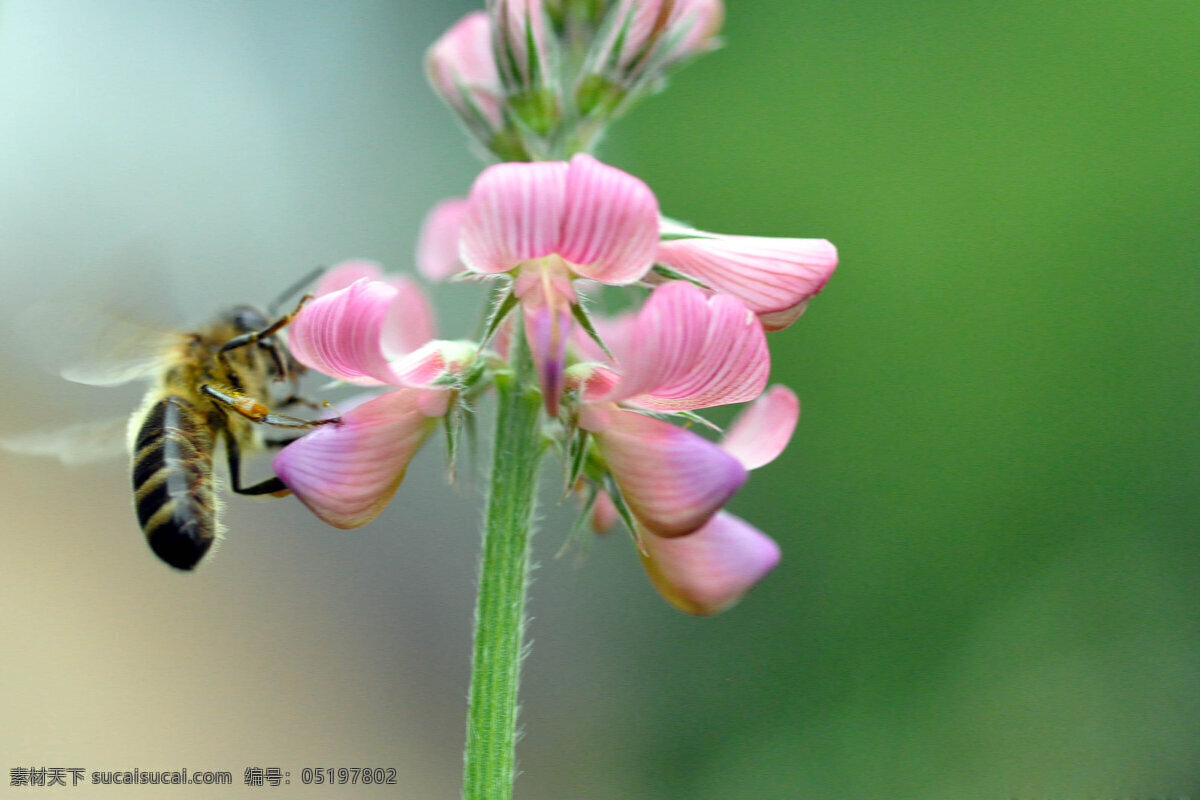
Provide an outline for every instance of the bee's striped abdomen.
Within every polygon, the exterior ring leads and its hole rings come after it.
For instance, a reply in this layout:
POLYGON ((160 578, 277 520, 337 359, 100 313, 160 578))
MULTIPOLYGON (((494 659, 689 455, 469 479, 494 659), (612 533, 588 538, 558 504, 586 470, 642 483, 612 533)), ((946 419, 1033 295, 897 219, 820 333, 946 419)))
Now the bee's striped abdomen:
POLYGON ((187 570, 196 566, 210 548, 216 536, 216 526, 212 478, 213 434, 203 414, 188 401, 176 395, 169 395, 152 406, 136 437, 133 454, 133 488, 138 519, 154 552, 171 566, 187 570))

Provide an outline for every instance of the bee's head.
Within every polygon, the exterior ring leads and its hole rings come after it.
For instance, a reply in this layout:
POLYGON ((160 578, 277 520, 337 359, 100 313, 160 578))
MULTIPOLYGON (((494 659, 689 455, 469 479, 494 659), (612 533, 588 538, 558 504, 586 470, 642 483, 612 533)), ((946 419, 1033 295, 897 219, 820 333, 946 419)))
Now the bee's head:
MULTIPOLYGON (((293 378, 304 371, 303 366, 293 358, 284 345, 274 336, 257 338, 252 345, 255 351, 266 355, 265 367, 271 380, 282 380, 293 378)), ((235 335, 240 336, 253 333, 261 334, 272 327, 272 322, 257 308, 247 305, 241 305, 230 308, 222 314, 223 321, 234 329, 235 335)), ((250 351, 244 351, 244 358, 254 358, 250 351)))
POLYGON ((239 335, 241 334, 264 330, 269 326, 270 322, 261 311, 250 305, 240 305, 227 310, 222 316, 223 320, 233 326, 239 335))

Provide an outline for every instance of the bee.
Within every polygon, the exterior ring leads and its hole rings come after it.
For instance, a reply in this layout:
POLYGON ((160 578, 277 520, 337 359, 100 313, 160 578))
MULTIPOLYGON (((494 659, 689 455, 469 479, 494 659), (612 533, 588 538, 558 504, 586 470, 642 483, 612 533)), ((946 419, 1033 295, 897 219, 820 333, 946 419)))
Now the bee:
MULTIPOLYGON (((137 518, 152 551, 167 564, 181 570, 193 570, 221 535, 214 475, 214 458, 223 445, 232 491, 237 494, 281 497, 291 493, 276 476, 246 487, 241 480, 242 455, 287 443, 290 439, 267 440, 262 434, 263 425, 300 432, 322 425, 341 423, 339 418, 308 419, 278 413, 267 405, 277 384, 286 383, 290 392, 277 403, 281 408, 302 403, 317 408, 297 395, 299 377, 304 370, 276 334, 294 319, 312 295, 304 295, 294 310, 273 320, 251 305, 234 306, 198 330, 167 335, 159 342, 157 355, 135 362, 116 378, 80 371, 66 376, 84 383, 112 385, 137 377, 150 377, 152 384, 140 407, 127 422, 126 441, 132 460, 133 499, 137 518)), ((6 449, 18 452, 56 455, 66 462, 89 460, 91 456, 70 450, 89 427, 75 426, 52 440, 44 436, 9 437, 1 443, 6 449)))
POLYGON ((134 500, 137 517, 152 550, 165 562, 181 570, 192 570, 212 547, 218 532, 212 464, 218 443, 224 446, 232 490, 237 494, 286 496, 289 492, 276 476, 250 486, 241 485, 241 453, 263 449, 262 424, 299 431, 341 421, 335 418, 311 420, 275 413, 263 401, 274 382, 289 381, 292 391, 282 405, 297 403, 296 380, 303 368, 273 335, 290 322, 311 296, 306 295, 294 311, 272 322, 252 306, 236 306, 206 327, 182 338, 129 425, 134 500))

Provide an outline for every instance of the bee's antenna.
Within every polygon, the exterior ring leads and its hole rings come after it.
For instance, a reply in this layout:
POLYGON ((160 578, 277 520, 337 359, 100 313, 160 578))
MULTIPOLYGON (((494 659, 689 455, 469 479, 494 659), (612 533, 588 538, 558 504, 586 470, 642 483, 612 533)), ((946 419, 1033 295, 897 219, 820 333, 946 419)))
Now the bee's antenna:
POLYGON ((274 300, 268 308, 268 315, 271 319, 277 317, 281 306, 306 286, 315 280, 329 268, 323 265, 319 265, 307 273, 300 279, 291 285, 274 300))

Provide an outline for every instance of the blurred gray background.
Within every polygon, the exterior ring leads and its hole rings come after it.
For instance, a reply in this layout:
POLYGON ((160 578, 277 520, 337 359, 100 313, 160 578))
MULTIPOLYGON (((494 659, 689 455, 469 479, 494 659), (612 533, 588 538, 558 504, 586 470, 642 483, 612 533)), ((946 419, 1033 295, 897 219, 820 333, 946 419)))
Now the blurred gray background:
MULTIPOLYGON (((1200 546, 1197 542, 1200 116, 1200 8, 1188 2, 877 3, 730 3, 726 48, 698 63, 612 130, 600 156, 648 180, 669 215, 724 232, 830 237, 842 250, 841 270, 795 328, 773 336, 774 378, 796 388, 806 409, 792 449, 750 482, 730 506, 782 542, 784 563, 738 607, 718 619, 694 620, 669 609, 646 583, 626 536, 597 541, 581 566, 554 556, 573 517, 547 494, 532 603, 534 646, 523 684, 520 798, 1097 798, 1200 796, 1200 546)), ((20 324, 25 309, 72 295, 133 298, 153 318, 191 325, 231 302, 266 302, 312 265, 363 256, 409 271, 416 228, 431 203, 466 190, 479 165, 421 77, 423 48, 472 4, 461 2, 72 2, 4 0, 0 8, 0 362, 5 380, 0 434, 128 413, 139 391, 75 386, 48 375, 43 364, 67 334, 20 324)), ((173 574, 150 555, 131 513, 126 463, 79 469, 1 453, 0 766, 232 770, 237 786, 203 796, 332 796, 298 784, 302 767, 395 766, 400 786, 338 789, 336 797, 457 797, 479 510, 478 482, 445 487, 443 447, 436 440, 422 453, 388 513, 355 533, 325 528, 293 501, 229 501, 225 546, 194 575, 173 574), (242 789, 245 766, 289 769, 288 789, 242 789)), ((437 289, 442 331, 466 334, 480 309, 471 289, 437 289)), ((131 796, 130 789, 91 789, 87 796, 131 796)))

